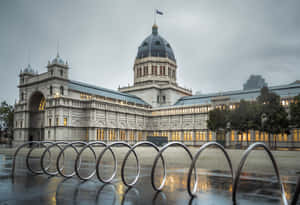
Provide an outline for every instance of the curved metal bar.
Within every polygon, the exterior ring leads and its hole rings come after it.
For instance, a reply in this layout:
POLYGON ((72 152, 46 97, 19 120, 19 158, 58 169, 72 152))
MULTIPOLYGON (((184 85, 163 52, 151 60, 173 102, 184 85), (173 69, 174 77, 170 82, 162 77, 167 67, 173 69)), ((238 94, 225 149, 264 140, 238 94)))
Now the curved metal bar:
POLYGON ((95 202, 97 202, 94 204, 99 204, 99 200, 101 193, 105 188, 106 187, 112 187, 113 194, 112 195, 114 196, 112 205, 113 205, 115 204, 117 200, 116 189, 114 184, 105 184, 101 186, 98 191, 97 194, 95 202))
MULTIPOLYGON (((140 146, 147 145, 148 145, 152 147, 158 152, 159 152, 159 147, 153 143, 148 141, 142 141, 137 143, 132 147, 131 148, 127 153, 124 158, 121 169, 121 177, 123 182, 127 187, 131 187, 135 185, 139 178, 140 174, 140 167, 139 165, 137 174, 134 179, 131 183, 128 183, 125 178, 125 175, 124 175, 126 163, 128 159, 129 156, 134 149, 140 146)), ((163 157, 161 154, 161 159, 163 164, 164 172, 164 177, 166 174, 165 162, 163 157)))
POLYGON ((140 197, 140 191, 139 193, 138 189, 132 187, 128 187, 124 193, 121 201, 121 205, 124 205, 126 200, 126 198, 129 192, 131 192, 131 191, 135 193, 136 196, 135 199, 139 199, 140 197))
POLYGON ((203 145, 201 147, 196 153, 189 169, 188 180, 188 187, 187 185, 188 192, 191 197, 196 197, 196 194, 195 194, 197 190, 198 181, 195 182, 193 189, 191 187, 191 182, 193 169, 195 169, 195 167, 197 160, 202 152, 206 149, 210 147, 215 146, 221 150, 224 154, 229 165, 232 177, 232 184, 234 181, 234 172, 233 168, 232 163, 228 154, 224 147, 220 144, 216 142, 208 142, 210 143, 206 143, 203 145))
MULTIPOLYGON (((102 151, 99 156, 96 165, 96 171, 98 179, 103 183, 110 183, 112 181, 116 174, 117 170, 117 161, 115 155, 113 154, 114 161, 114 167, 113 174, 107 179, 102 178, 100 172, 98 168, 100 164, 102 158, 104 154, 108 149, 113 153, 113 151, 111 149, 111 147, 118 145, 122 145, 128 147, 130 150, 131 148, 131 147, 128 143, 124 142, 115 142, 109 145, 103 150, 102 151)), ((140 164, 136 153, 133 149, 132 152, 133 152, 137 162, 137 172, 139 175, 140 169, 140 164)))
MULTIPOLYGON (((96 142, 91 142, 84 146, 77 155, 75 162, 75 172, 78 177, 82 180, 88 180, 92 178, 95 174, 96 172, 97 166, 95 166, 95 169, 89 176, 85 177, 81 175, 79 171, 80 168, 79 163, 79 159, 81 165, 81 156, 85 149, 89 148, 92 152, 96 160, 96 155, 95 151, 92 146, 93 145, 101 145, 105 147, 107 147, 107 144, 103 142, 99 141, 94 141, 96 142)), ((115 158, 115 156, 113 152, 111 151, 114 158, 115 158)))
MULTIPOLYGON (((32 144, 36 144, 40 142, 41 141, 30 141, 32 142, 27 142, 21 145, 19 145, 14 154, 13 157, 12 172, 12 176, 14 175, 15 169, 16 158, 21 149, 25 148, 26 146, 32 144)), ((52 144, 53 142, 48 141, 44 141, 45 144, 48 143, 52 144)))
MULTIPOLYGON (((157 191, 154 195, 154 196, 152 200, 152 205, 155 205, 158 198, 158 196, 162 195, 161 196, 162 198, 166 205, 167 203, 166 204, 167 198, 164 192, 160 191, 157 191)), ((160 201, 161 203, 161 200, 160 201)))
MULTIPOLYGON (((157 165, 158 159, 161 158, 162 153, 168 148, 171 146, 179 146, 183 148, 188 154, 191 160, 193 161, 193 156, 189 149, 188 149, 186 145, 185 145, 181 142, 170 142, 161 148, 161 149, 156 156, 152 167, 151 174, 151 183, 155 191, 161 191, 164 186, 164 185, 166 181, 166 175, 164 175, 163 179, 159 187, 156 186, 154 180, 155 182, 155 169, 157 165)), ((197 181, 197 172, 195 167, 195 181, 197 181)))
MULTIPOLYGON (((57 158, 56 165, 58 171, 60 175, 66 178, 70 178, 74 176, 76 174, 75 171, 75 169, 71 174, 67 174, 63 173, 62 169, 60 168, 60 164, 59 164, 61 157, 67 148, 72 147, 75 151, 78 156, 79 152, 76 147, 77 146, 73 146, 78 144, 81 145, 87 145, 88 143, 81 141, 74 141, 76 142, 72 142, 65 146, 64 147, 60 152, 57 158)), ((81 159, 80 157, 79 167, 80 168, 81 163, 81 159)), ((96 159, 96 154, 95 156, 95 161, 96 159)))
MULTIPOLYGON (((47 147, 43 153, 42 154, 40 160, 40 164, 43 172, 48 175, 53 176, 57 175, 58 174, 58 170, 53 172, 47 171, 49 170, 45 168, 44 163, 44 159, 47 152, 53 147, 58 147, 62 152, 62 147, 60 145, 66 144, 67 145, 70 143, 62 141, 61 142, 57 142, 47 147)), ((50 165, 51 163, 51 157, 49 161, 50 165)), ((63 167, 62 166, 61 171, 65 168, 63 167)), ((57 162, 57 157, 56 160, 57 162)))
POLYGON ((300 177, 299 175, 298 179, 295 191, 293 198, 291 202, 291 205, 296 205, 299 197, 300 189, 300 177))
MULTIPOLYGON (((26 163, 28 170, 34 174, 42 174, 45 172, 42 170, 35 171, 37 170, 35 170, 31 167, 29 162, 29 158, 31 154, 36 147, 32 147, 27 154, 26 159, 26 163)), ((37 142, 33 145, 41 145, 47 149, 47 147, 48 146, 44 145, 50 142, 40 141, 35 141, 37 142)), ((50 165, 50 161, 46 168, 44 169, 49 169, 50 165)), ((50 158, 51 156, 51 152, 48 151, 50 158)), ((52 144, 54 143, 50 143, 50 147, 52 144)))
POLYGON ((240 162, 238 168, 236 172, 236 175, 233 186, 232 199, 233 203, 236 203, 236 194, 238 186, 240 179, 241 172, 247 158, 251 152, 252 151, 256 148, 258 147, 262 147, 267 153, 272 162, 276 175, 279 185, 280 183, 281 195, 283 202, 284 205, 289 205, 285 196, 285 192, 284 187, 280 178, 280 175, 279 170, 277 164, 273 155, 267 146, 263 143, 257 142, 248 147, 248 148, 244 153, 240 162))

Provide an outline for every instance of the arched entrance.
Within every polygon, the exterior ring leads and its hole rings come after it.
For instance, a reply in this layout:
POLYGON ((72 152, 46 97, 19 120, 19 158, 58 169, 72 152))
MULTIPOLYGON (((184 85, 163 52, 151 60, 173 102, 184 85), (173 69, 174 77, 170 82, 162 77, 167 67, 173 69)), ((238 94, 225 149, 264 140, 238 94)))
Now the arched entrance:
POLYGON ((45 107, 46 101, 44 95, 40 92, 35 92, 31 97, 29 101, 29 109, 30 113, 29 118, 29 136, 28 140, 30 141, 34 140, 35 141, 40 141, 44 140, 44 129, 45 123, 44 125, 45 107))

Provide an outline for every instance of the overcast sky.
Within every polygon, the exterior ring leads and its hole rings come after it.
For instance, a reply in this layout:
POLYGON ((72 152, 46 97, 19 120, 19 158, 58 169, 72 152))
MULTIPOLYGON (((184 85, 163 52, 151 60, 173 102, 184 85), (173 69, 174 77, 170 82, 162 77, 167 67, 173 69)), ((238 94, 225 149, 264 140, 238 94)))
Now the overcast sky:
POLYGON ((263 76, 269 85, 288 84, 300 78, 300 0, 288 1, 260 0, 236 1, 226 0, 186 1, 162 0, 158 1, 128 0, 63 0, 0 0, 0 100, 6 100, 12 104, 19 97, 17 88, 19 71, 30 62, 33 68, 41 73, 46 71, 47 62, 56 56, 57 44, 59 40, 59 52, 61 57, 69 62, 71 67, 70 78, 108 88, 117 89, 119 85, 123 86, 133 83, 133 65, 139 44, 150 34, 153 21, 154 8, 159 8, 165 15, 157 17, 159 32, 172 46, 178 64, 178 83, 187 88, 192 88, 193 92, 200 91, 204 93, 241 89, 243 84, 251 74, 259 74, 263 76))

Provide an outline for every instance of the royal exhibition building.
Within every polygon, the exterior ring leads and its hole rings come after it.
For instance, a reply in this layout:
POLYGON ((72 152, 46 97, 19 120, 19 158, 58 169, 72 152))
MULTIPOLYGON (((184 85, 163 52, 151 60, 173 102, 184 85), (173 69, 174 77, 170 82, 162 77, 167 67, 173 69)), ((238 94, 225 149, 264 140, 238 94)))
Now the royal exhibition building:
MULTIPOLYGON (((152 33, 139 45, 133 68, 134 80, 133 84, 127 87, 120 87, 117 91, 69 79, 69 64, 61 58, 59 54, 47 64, 47 71, 39 74, 32 69, 30 65, 21 70, 19 77, 19 99, 15 105, 14 134, 14 144, 19 144, 29 140, 39 140, 56 141, 63 140, 70 141, 81 140, 92 141, 96 140, 109 142, 114 141, 126 141, 130 143, 147 140, 149 136, 163 137, 169 141, 180 141, 188 145, 200 145, 206 142, 222 140, 228 145, 233 145, 247 142, 267 141, 266 133, 254 130, 240 134, 233 130, 227 133, 223 139, 218 139, 215 133, 207 129, 208 112, 217 107, 226 105, 233 110, 242 98, 247 101, 255 101, 261 89, 246 89, 206 94, 199 94, 193 95, 191 90, 184 88, 177 84, 177 69, 176 59, 172 47, 158 32, 158 27, 154 24, 152 28, 152 33)), ((273 92, 281 96, 281 104, 287 108, 294 96, 300 94, 300 82, 291 84, 268 87, 273 92)), ((284 134, 278 136, 278 145, 283 147, 300 146, 300 131, 294 128, 290 135, 284 134)))

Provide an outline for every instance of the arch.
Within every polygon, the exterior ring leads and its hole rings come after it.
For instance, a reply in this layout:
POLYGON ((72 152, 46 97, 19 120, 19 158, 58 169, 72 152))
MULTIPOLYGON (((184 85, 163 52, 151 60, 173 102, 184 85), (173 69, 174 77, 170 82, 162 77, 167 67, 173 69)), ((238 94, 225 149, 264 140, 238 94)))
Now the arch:
POLYGON ((215 146, 221 150, 224 154, 229 165, 232 177, 232 184, 234 181, 234 173, 232 163, 228 154, 224 147, 220 144, 216 142, 208 142, 210 143, 205 143, 205 144, 201 146, 201 148, 197 151, 189 169, 188 178, 188 187, 187 187, 189 195, 192 197, 196 197, 196 191, 198 182, 197 181, 195 182, 193 190, 192 191, 191 186, 192 172, 195 167, 197 160, 202 152, 206 149, 210 147, 215 146))
MULTIPOLYGON (((156 156, 152 167, 151 174, 151 181, 152 187, 153 187, 155 191, 161 191, 164 186, 164 185, 166 181, 166 175, 164 176, 162 181, 159 187, 156 186, 154 182, 155 180, 155 169, 159 158, 161 158, 163 152, 168 148, 172 146, 179 146, 183 148, 188 154, 192 162, 193 160, 193 156, 189 149, 188 149, 186 145, 180 142, 171 142, 163 146, 156 156)), ((197 177, 196 172, 197 174, 196 167, 195 170, 195 181, 197 181, 197 177)))
POLYGON ((43 141, 45 136, 44 132, 45 122, 44 123, 45 112, 44 112, 46 105, 46 99, 44 95, 41 91, 37 91, 32 93, 29 99, 29 126, 29 133, 28 140, 31 141, 43 141))
POLYGON ((244 153, 240 162, 238 168, 236 172, 236 176, 234 181, 232 195, 232 200, 235 204, 236 202, 236 194, 238 186, 240 179, 241 172, 244 165, 249 155, 255 148, 260 147, 264 149, 268 155, 271 160, 273 166, 275 171, 278 182, 280 186, 281 191, 281 195, 283 202, 284 205, 288 205, 287 198, 286 200, 285 194, 284 187, 280 178, 279 170, 277 164, 273 155, 267 146, 263 143, 257 142, 248 147, 248 148, 244 153))
MULTIPOLYGON (((123 182, 127 187, 131 187, 135 185, 139 178, 140 172, 141 167, 138 167, 138 172, 134 179, 131 183, 127 183, 127 182, 124 175, 125 166, 129 156, 134 149, 140 146, 148 145, 152 147, 158 152, 159 152, 159 148, 154 143, 147 141, 142 141, 137 143, 128 151, 123 160, 121 170, 121 177, 123 182)), ((164 170, 164 178, 166 174, 165 162, 163 157, 161 154, 161 158, 164 170)))

